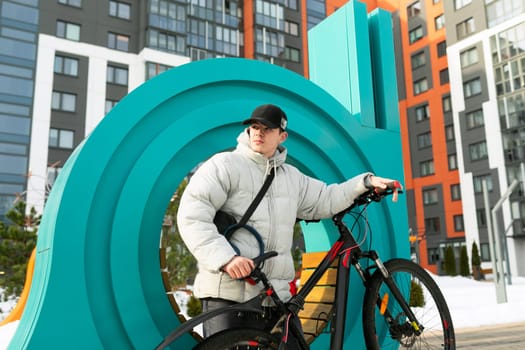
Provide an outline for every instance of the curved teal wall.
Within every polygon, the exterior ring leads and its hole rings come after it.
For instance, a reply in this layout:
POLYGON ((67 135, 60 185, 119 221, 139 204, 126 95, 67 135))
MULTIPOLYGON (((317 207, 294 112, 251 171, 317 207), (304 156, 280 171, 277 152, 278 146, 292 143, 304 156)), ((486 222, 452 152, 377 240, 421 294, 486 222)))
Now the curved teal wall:
MULTIPOLYGON (((259 104, 270 102, 281 106, 288 113, 290 138, 284 144, 289 148, 290 162, 305 172, 329 182, 338 182, 364 171, 373 171, 381 175, 403 179, 399 133, 362 126, 344 107, 320 87, 292 72, 270 64, 244 59, 213 59, 189 64, 170 70, 140 86, 118 104, 75 151, 64 167, 47 202, 38 238, 35 272, 28 303, 10 349, 151 349, 179 323, 166 297, 159 269, 159 242, 162 219, 170 198, 185 175, 198 163, 218 151, 234 147, 237 134, 243 129, 240 123, 259 104), (381 154, 381 159, 369 157, 381 154)), ((384 256, 406 256, 408 252, 406 221, 393 223, 393 218, 406 218, 406 208, 403 199, 397 204, 382 203, 369 210, 369 220, 378 222, 373 246, 384 256)), ((362 285, 353 278, 347 337, 356 349, 362 344, 360 317, 362 285)), ((333 235, 329 222, 305 226, 307 251, 326 250, 333 235)), ((187 335, 172 348, 185 349, 196 341, 187 335)), ((314 346, 325 350, 327 341, 321 337, 314 346)))

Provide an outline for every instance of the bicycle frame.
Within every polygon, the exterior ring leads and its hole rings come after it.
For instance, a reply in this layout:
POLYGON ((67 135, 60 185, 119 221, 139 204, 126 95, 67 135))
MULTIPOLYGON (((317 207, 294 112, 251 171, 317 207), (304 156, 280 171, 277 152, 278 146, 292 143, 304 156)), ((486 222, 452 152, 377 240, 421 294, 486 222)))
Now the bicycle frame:
MULTIPOLYGON (((363 258, 374 260, 375 267, 381 271, 394 296, 401 306, 410 321, 416 332, 421 332, 422 328, 404 299, 401 292, 380 259, 375 251, 362 251, 349 229, 343 221, 343 217, 355 207, 362 204, 368 205, 373 199, 366 202, 355 203, 346 210, 335 215, 332 219, 339 232, 340 236, 327 253, 311 276, 297 293, 286 304, 278 297, 269 281, 259 268, 255 269, 251 276, 256 277, 264 286, 263 291, 257 296, 245 302, 213 310, 197 316, 187 321, 171 333, 164 340, 156 349, 162 349, 179 337, 205 321, 225 312, 236 311, 243 311, 263 313, 262 305, 264 299, 270 296, 282 313, 281 321, 285 322, 290 312, 295 318, 303 307, 307 296, 318 283, 323 275, 339 256, 336 281, 335 304, 338 310, 332 320, 330 350, 339 350, 343 348, 343 343, 350 275, 350 265, 354 266, 365 286, 371 275, 368 268, 363 268, 358 261, 363 258)), ((303 334, 293 322, 287 322, 283 327, 291 326, 290 330, 296 335, 303 334)), ((262 261, 278 253, 268 252, 253 260, 262 261)), ((298 336, 301 347, 308 350, 308 346, 303 338, 298 336)), ((390 316, 387 311, 384 316, 388 319, 390 316)))

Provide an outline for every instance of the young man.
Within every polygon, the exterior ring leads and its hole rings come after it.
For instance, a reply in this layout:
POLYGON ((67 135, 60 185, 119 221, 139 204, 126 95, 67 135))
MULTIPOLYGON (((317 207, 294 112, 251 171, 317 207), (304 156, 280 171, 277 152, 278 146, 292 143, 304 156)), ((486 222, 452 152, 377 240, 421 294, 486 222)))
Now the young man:
MULTIPOLYGON (((177 219, 179 230, 184 241, 197 260, 199 269, 194 286, 194 294, 201 299, 205 311, 248 300, 260 292, 262 286, 249 284, 239 279, 248 276, 254 267, 253 258, 259 255, 259 249, 252 235, 242 228, 236 231, 231 240, 239 250, 239 255, 225 237, 219 233, 213 222, 216 212, 220 210, 233 216, 238 222, 244 214, 263 184, 270 169, 275 168, 275 179, 247 223, 261 234, 266 250, 275 250, 280 255, 266 261, 263 269, 281 298, 286 299, 290 298, 289 283, 295 276, 293 260, 291 253, 294 225, 297 218, 312 220, 327 218, 348 207, 356 197, 372 188, 384 189, 392 180, 374 176, 370 173, 361 174, 340 184, 327 185, 323 182, 305 175, 293 166, 285 163, 287 151, 281 144, 287 139, 287 116, 278 106, 268 104, 256 107, 250 118, 244 121, 249 127, 237 137, 238 145, 234 151, 216 154, 204 163, 192 177, 181 199, 177 219)), ((252 315, 232 315, 214 318, 204 324, 204 337, 224 329, 243 326, 265 327, 265 322, 252 315)))

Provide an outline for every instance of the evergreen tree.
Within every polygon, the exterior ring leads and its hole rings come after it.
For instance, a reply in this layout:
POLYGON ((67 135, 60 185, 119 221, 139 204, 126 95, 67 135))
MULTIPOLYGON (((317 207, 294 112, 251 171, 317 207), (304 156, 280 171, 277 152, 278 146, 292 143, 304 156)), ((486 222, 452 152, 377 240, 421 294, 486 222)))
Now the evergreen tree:
POLYGON ((476 243, 477 242, 473 242, 472 246, 471 261, 471 265, 474 266, 481 266, 481 259, 479 253, 478 247, 476 243))
POLYGON ((187 184, 185 179, 179 186, 170 203, 166 211, 162 235, 162 247, 166 249, 166 261, 169 279, 169 282, 172 288, 181 287, 185 287, 188 281, 192 283, 197 271, 197 264, 195 259, 186 247, 179 233, 176 221, 176 216, 180 202, 181 197, 187 184))
POLYGON ((466 276, 470 276, 470 272, 468 258, 467 250, 466 246, 462 246, 461 248, 460 255, 460 275, 466 277, 466 276))
POLYGON ((418 283, 414 281, 411 281, 410 298, 409 306, 412 307, 422 307, 425 305, 425 301, 422 286, 418 283))
POLYGON ((481 260, 476 242, 473 242, 472 246, 471 255, 471 259, 472 273, 473 277, 475 280, 479 280, 483 278, 481 271, 481 260))
POLYGON ((189 317, 193 317, 197 316, 202 313, 202 307, 201 303, 199 299, 192 295, 189 299, 187 305, 187 313, 189 317))
POLYGON ((30 211, 26 216, 26 203, 22 201, 18 201, 13 208, 6 213, 7 222, 0 222, 0 273, 0 286, 5 289, 4 297, 16 296, 20 294, 24 286, 28 262, 32 252, 36 245, 36 232, 42 216, 36 214, 36 210, 32 207, 30 211))
POLYGON ((444 272, 448 275, 452 276, 456 276, 457 275, 456 268, 456 263, 455 258, 454 251, 452 246, 448 246, 445 251, 444 264, 444 272))

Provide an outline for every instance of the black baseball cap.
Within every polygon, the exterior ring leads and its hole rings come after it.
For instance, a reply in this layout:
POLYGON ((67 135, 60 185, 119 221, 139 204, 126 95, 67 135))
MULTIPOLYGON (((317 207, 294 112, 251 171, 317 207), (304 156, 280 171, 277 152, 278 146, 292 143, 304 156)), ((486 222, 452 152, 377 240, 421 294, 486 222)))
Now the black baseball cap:
POLYGON ((250 124, 254 122, 259 122, 272 129, 281 128, 283 131, 286 130, 287 124, 287 117, 284 111, 279 107, 275 105, 271 104, 263 104, 265 105, 258 106, 252 113, 249 119, 244 120, 242 124, 250 124))

